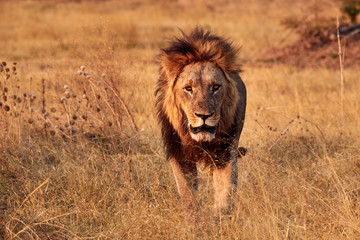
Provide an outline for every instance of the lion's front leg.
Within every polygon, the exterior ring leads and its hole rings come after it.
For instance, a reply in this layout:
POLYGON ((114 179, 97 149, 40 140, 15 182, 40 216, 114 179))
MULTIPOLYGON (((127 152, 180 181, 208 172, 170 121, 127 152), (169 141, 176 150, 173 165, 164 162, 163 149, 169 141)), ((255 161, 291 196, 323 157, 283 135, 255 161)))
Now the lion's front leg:
POLYGON ((190 161, 184 162, 180 162, 173 158, 170 161, 170 162, 176 182, 178 190, 183 206, 187 209, 191 209, 195 210, 198 208, 198 204, 196 198, 198 185, 197 172, 196 164, 190 161))
POLYGON ((235 193, 237 185, 237 178, 238 174, 237 167, 237 158, 235 157, 224 167, 215 167, 210 170, 209 174, 212 179, 214 189, 215 205, 214 204, 215 209, 222 211, 227 211, 230 206, 230 197, 235 193))

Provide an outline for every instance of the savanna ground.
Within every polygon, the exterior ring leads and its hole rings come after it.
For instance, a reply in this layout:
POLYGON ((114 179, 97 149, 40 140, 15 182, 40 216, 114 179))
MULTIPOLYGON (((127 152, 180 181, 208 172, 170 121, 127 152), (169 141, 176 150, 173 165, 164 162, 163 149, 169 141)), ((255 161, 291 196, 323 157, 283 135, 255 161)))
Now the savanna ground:
POLYGON ((360 80, 359 64, 345 69, 344 118, 341 113, 340 71, 338 66, 323 67, 315 62, 310 66, 303 67, 277 62, 261 66, 253 60, 262 54, 298 41, 299 35, 280 23, 291 16, 314 24, 319 18, 327 18, 335 27, 339 9, 337 1, 288 1, 284 0, 228 1, 130 1, 0 1, 1 10, 0 61, 5 61, 1 74, 0 147, 0 238, 7 239, 360 239, 360 80), (171 170, 165 160, 154 108, 154 94, 158 71, 156 56, 169 39, 180 34, 179 28, 188 33, 196 24, 233 40, 241 49, 244 71, 241 75, 248 89, 248 104, 245 126, 239 143, 248 149, 247 155, 239 161, 239 185, 234 208, 230 215, 219 218, 212 209, 212 187, 205 173, 200 174, 199 200, 201 209, 191 221, 183 214, 171 170))

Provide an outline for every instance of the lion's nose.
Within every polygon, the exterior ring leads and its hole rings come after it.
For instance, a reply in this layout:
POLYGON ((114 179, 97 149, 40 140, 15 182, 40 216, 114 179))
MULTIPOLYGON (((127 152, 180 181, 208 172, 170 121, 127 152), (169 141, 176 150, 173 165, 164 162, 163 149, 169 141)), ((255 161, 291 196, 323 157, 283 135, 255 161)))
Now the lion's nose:
POLYGON ((207 114, 201 114, 195 113, 196 116, 199 117, 205 121, 207 118, 211 117, 214 113, 209 114, 205 115, 207 114))

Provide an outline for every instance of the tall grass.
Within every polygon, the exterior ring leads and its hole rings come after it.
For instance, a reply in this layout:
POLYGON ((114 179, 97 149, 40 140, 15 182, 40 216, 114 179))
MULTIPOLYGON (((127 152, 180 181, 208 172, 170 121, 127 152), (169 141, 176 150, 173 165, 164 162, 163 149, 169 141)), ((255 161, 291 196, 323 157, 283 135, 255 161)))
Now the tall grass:
MULTIPOLYGON (((246 156, 239 160, 239 184, 233 212, 220 218, 214 213, 211 183, 200 167, 199 211, 189 218, 182 210, 175 183, 169 166, 165 159, 154 109, 154 93, 158 70, 156 56, 159 50, 173 34, 178 34, 177 26, 186 31, 199 24, 232 39, 242 47, 241 59, 250 58, 277 45, 287 34, 280 24, 281 16, 300 15, 317 2, 296 3, 299 8, 289 8, 287 1, 277 0, 239 3, 230 1, 225 5, 219 5, 219 1, 176 2, 93 1, 89 2, 2 2, 5 21, 0 22, 2 29, 0 54, 2 65, 1 79, 0 142, 0 235, 3 239, 357 239, 360 234, 360 169, 359 132, 360 106, 357 95, 360 90, 358 69, 345 69, 346 93, 344 97, 344 128, 340 119, 339 71, 335 69, 298 69, 293 66, 276 65, 266 68, 246 64, 242 76, 248 88, 248 103, 246 121, 240 144, 249 150, 246 156)), ((318 14, 329 15, 336 12, 328 1, 328 10, 318 14)), ((284 42, 290 43, 297 36, 291 36, 284 42)))

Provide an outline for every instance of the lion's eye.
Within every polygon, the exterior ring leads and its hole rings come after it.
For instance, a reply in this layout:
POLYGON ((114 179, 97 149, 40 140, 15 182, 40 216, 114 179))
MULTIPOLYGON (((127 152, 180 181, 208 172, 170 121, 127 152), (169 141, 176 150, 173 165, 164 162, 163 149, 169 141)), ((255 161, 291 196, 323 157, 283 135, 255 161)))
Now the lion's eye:
POLYGON ((218 90, 220 90, 218 89, 222 86, 218 84, 216 84, 214 85, 212 90, 214 91, 212 92, 216 92, 218 90))
POLYGON ((192 87, 190 86, 188 86, 184 88, 185 90, 186 91, 191 93, 192 91, 192 87))

